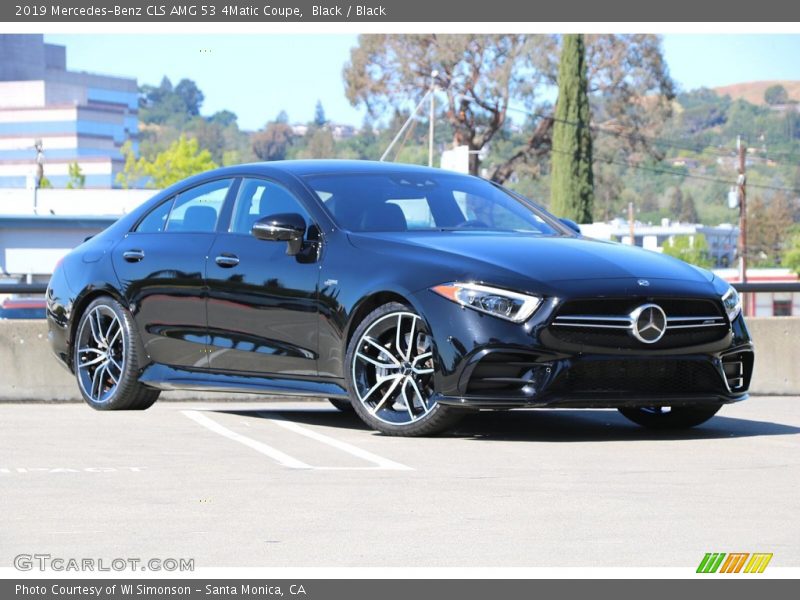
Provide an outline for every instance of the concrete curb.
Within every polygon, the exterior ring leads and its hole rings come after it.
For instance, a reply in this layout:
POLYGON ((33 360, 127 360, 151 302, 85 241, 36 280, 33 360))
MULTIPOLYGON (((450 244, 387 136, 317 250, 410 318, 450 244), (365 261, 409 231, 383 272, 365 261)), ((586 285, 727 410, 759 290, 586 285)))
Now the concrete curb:
MULTIPOLYGON (((81 400, 74 378, 67 370, 61 367, 51 353, 47 338, 47 327, 44 321, 0 321, 0 402, 17 401, 37 401, 42 402, 77 401, 81 400)), ((751 388, 753 394, 797 395, 800 391, 800 317, 783 318, 749 318, 748 323, 757 351, 755 371, 751 388)), ((249 395, 222 394, 190 392, 167 392, 162 397, 168 400, 194 400, 207 398, 211 400, 233 399, 240 401, 256 398, 249 395)))

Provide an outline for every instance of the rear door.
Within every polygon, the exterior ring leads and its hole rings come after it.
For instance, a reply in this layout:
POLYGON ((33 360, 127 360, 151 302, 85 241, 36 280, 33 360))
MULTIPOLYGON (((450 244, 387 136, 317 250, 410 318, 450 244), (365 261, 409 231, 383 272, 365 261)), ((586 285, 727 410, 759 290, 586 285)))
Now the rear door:
POLYGON ((210 365, 214 370, 246 372, 284 376, 311 376, 317 374, 318 330, 317 286, 319 274, 318 229, 301 201, 284 186, 274 181, 257 178, 244 178, 239 185, 228 229, 218 235, 208 255, 207 278, 209 288, 208 307, 208 324, 210 335, 210 365), (306 245, 299 255, 287 256, 287 242, 260 241, 251 235, 251 227, 259 218, 280 213, 298 213, 306 220, 306 245))
POLYGON ((206 296, 205 267, 209 249, 213 244, 225 199, 232 186, 233 178, 209 181, 184 190, 154 208, 114 249, 112 260, 149 358, 158 363, 180 367, 208 368, 208 336, 206 320, 206 296))

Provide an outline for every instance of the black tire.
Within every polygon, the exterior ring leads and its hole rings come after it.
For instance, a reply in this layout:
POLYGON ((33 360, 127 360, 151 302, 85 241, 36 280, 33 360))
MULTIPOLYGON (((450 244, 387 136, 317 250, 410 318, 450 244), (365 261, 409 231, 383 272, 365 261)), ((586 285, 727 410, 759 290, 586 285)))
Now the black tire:
POLYGON ((342 412, 346 412, 350 413, 354 412, 353 406, 349 400, 338 399, 328 398, 329 402, 336 408, 342 412))
MULTIPOLYGON (((424 320, 409 306, 395 301, 381 306, 367 315, 357 327, 348 345, 345 362, 346 368, 345 378, 352 406, 360 418, 370 427, 387 435, 408 437, 432 435, 450 428, 462 418, 463 411, 431 402, 435 369, 431 340, 424 320), (363 352, 375 351, 378 347, 368 345, 362 338, 377 327, 391 327, 390 320, 398 317, 397 327, 393 333, 386 333, 388 341, 382 350, 378 349, 376 358, 380 356, 381 373, 391 373, 381 384, 378 379, 378 363, 365 361, 363 352), (392 343, 396 339, 399 345, 406 344, 406 354, 403 367, 388 362, 392 343), (404 317, 412 323, 407 334, 397 335, 397 330, 402 331, 404 317), (374 398, 363 391, 367 388, 377 393, 374 398), (414 389, 409 403, 407 388, 414 389), (382 404, 378 397, 387 398, 382 404), (419 374, 415 369, 426 372, 419 374), (397 375, 392 374, 393 369, 397 371, 397 375)), ((402 359, 403 350, 397 347, 395 354, 402 359)))
POLYGON ((721 405, 706 406, 673 407, 668 411, 661 411, 657 408, 640 407, 630 408, 619 408, 620 413, 633 422, 649 429, 662 430, 687 429, 704 423, 713 417, 720 410, 721 405))
POLYGON ((158 398, 160 391, 142 385, 139 381, 141 346, 135 326, 129 312, 113 298, 105 296, 96 299, 85 309, 77 326, 73 343, 73 365, 80 392, 87 404, 98 410, 143 410, 149 408, 158 398))

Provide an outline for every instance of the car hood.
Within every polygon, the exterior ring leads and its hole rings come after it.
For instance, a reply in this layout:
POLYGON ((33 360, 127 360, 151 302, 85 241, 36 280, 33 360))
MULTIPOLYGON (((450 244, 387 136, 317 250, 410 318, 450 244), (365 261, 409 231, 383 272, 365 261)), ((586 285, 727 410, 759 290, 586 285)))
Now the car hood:
POLYGON ((684 262, 662 254, 620 244, 576 237, 554 237, 512 233, 490 232, 445 231, 438 232, 365 233, 350 234, 351 243, 357 247, 380 252, 400 253, 409 258, 418 252, 423 252, 427 260, 438 263, 450 257, 452 266, 468 264, 474 268, 481 262, 492 273, 502 270, 541 282, 552 282, 572 280, 615 280, 636 278, 662 280, 678 280, 688 283, 708 283, 714 278, 709 272, 700 270, 684 262))

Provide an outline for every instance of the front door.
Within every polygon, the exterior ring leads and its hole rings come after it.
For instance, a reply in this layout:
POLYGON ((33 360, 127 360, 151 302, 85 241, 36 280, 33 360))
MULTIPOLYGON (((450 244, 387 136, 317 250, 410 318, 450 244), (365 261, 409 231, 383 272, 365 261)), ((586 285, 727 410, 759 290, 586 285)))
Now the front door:
POLYGON ((286 377, 315 375, 317 371, 318 330, 317 288, 319 271, 317 242, 310 239, 299 255, 287 255, 287 242, 261 241, 251 235, 252 225, 261 217, 281 213, 298 213, 306 219, 307 237, 314 238, 315 227, 307 211, 293 194, 280 184, 263 179, 246 178, 241 181, 234 205, 228 231, 218 235, 208 255, 207 273, 208 293, 208 322, 211 368, 215 370, 266 374, 286 377))

